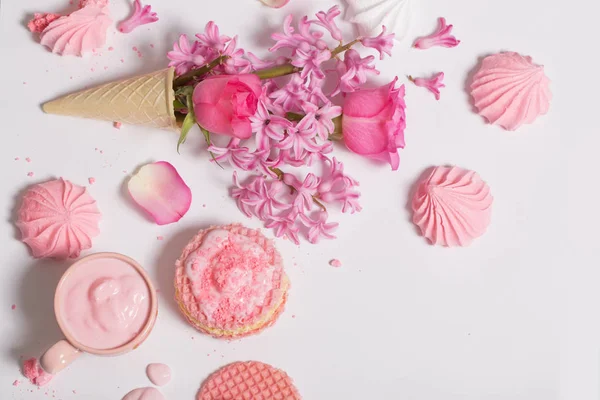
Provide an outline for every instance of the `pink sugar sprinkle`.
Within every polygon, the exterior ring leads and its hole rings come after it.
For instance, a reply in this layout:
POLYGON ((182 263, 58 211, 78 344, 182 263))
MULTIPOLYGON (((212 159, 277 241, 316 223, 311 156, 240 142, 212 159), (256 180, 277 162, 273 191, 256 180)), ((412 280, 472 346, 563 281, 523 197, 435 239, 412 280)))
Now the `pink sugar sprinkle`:
POLYGON ((38 360, 36 358, 32 358, 27 360, 23 363, 23 372, 24 376, 28 378, 31 383, 39 386, 43 386, 49 382, 53 377, 53 375, 49 374, 43 370, 39 364, 38 360))
POLYGON ((21 382, 19 380, 15 380, 12 385, 15 386, 19 386, 21 382))
POLYGON ((15 310, 16 308, 16 304, 12 304, 11 307, 12 310, 15 310))
POLYGON ((157 236, 156 239, 160 241, 164 240, 164 236, 157 236))
POLYGON ((31 158, 28 157, 24 160, 26 160, 26 162, 31 162, 31 158))
POLYGON ((89 177, 91 178, 88 178, 88 181, 90 185, 94 184, 96 181, 97 180, 93 177, 89 177))
POLYGON ((119 129, 121 128, 122 124, 121 122, 115 121, 113 124, 114 128, 119 129))
POLYGON ((27 175, 29 177, 33 177, 34 176, 34 172, 28 172, 27 175))
POLYGON ((336 268, 338 268, 342 266, 342 264, 340 260, 337 259, 333 259, 328 263, 332 266, 336 268))

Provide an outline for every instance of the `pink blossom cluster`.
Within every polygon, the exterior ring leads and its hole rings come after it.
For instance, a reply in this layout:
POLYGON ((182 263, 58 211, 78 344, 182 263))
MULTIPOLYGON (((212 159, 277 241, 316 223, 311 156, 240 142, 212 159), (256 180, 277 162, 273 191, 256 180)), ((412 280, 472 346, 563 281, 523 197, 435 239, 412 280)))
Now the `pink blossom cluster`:
POLYGON ((269 179, 261 175, 254 175, 241 184, 235 171, 233 177, 235 187, 232 191, 232 195, 241 211, 249 217, 255 216, 264 222, 266 227, 273 229, 277 237, 286 237, 295 243, 299 244, 299 235, 304 235, 309 242, 316 243, 322 238, 333 239, 338 223, 328 221, 329 215, 324 206, 337 204, 341 206, 342 212, 348 212, 353 213, 361 210, 358 200, 360 195, 356 188, 360 183, 345 174, 343 164, 335 158, 325 160, 326 171, 323 177, 318 177, 312 173, 308 173, 302 181, 292 174, 283 173, 280 179, 269 179))
MULTIPOLYGON (((285 18, 282 31, 271 35, 275 43, 268 51, 277 55, 273 60, 265 61, 251 53, 236 48, 238 38, 221 35, 217 26, 212 22, 207 23, 204 33, 197 35, 193 43, 183 34, 168 55, 171 66, 176 68, 176 74, 181 75, 203 67, 222 56, 228 56, 224 63, 210 70, 209 75, 221 74, 238 75, 240 79, 225 86, 232 94, 197 96, 224 116, 232 117, 233 130, 227 143, 220 142, 219 138, 211 137, 208 149, 217 163, 230 163, 237 169, 254 173, 242 184, 235 174, 232 194, 243 213, 260 219, 279 236, 284 235, 296 243, 302 235, 314 244, 321 238, 332 238, 337 223, 328 222, 327 206, 336 205, 344 212, 360 211, 358 182, 345 174, 342 163, 329 155, 333 150, 332 138, 338 132, 336 122, 342 114, 343 95, 355 92, 373 75, 379 74, 374 64, 374 55, 363 57, 352 47, 358 44, 377 51, 381 58, 391 54, 394 34, 387 34, 385 27, 380 35, 372 38, 358 38, 343 45, 342 34, 335 21, 342 11, 336 6, 325 12, 318 12, 314 20, 304 16, 294 23, 292 14, 285 18), (302 166, 323 166, 324 173, 320 176, 310 173, 299 179, 288 169, 302 166), (255 73, 261 77, 261 90, 254 101, 255 94, 246 83, 252 81, 241 74, 255 73), (239 134, 238 126, 247 119, 251 125, 252 137, 239 134), (245 113, 255 107, 256 111, 247 118, 245 113), (283 74, 278 68, 285 68, 283 74)), ((211 114, 209 118, 196 110, 196 119, 200 125, 209 123, 220 127, 228 125, 211 114)), ((206 77, 195 77, 201 84, 206 77)))
POLYGON ((176 75, 181 75, 186 73, 193 69, 199 68, 209 63, 219 57, 225 55, 229 57, 224 65, 216 67, 213 73, 239 74, 248 73, 251 69, 251 63, 244 57, 245 53, 243 49, 237 49, 237 36, 231 37, 220 34, 218 26, 211 20, 206 26, 204 32, 196 35, 196 39, 191 44, 186 34, 182 34, 174 45, 174 49, 168 52, 167 56, 170 60, 169 66, 174 67, 176 75))

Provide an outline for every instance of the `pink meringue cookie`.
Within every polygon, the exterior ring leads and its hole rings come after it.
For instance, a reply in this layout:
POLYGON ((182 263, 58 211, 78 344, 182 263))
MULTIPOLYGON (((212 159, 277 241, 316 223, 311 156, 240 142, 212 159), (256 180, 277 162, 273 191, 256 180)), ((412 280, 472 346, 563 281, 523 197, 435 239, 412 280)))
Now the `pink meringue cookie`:
POLYGON ((87 193, 86 189, 61 178, 32 186, 25 192, 18 214, 18 219, 16 223, 22 234, 22 240, 30 247, 35 258, 53 257, 59 259, 73 258, 78 257, 81 251, 92 247, 92 237, 97 236, 99 232, 98 225, 101 215, 93 198, 87 193))
POLYGON ((479 176, 476 172, 467 170, 457 167, 440 167, 435 168, 427 178, 419 182, 417 189, 412 201, 413 221, 420 229, 423 235, 433 244, 438 244, 444 246, 466 246, 486 231, 491 219, 491 208, 493 200, 488 186, 479 176))
POLYGON ((544 67, 533 63, 531 57, 526 57, 514 52, 503 52, 486 57, 473 79, 471 86, 471 94, 474 100, 475 107, 479 110, 479 114, 486 118, 490 123, 499 125, 507 130, 515 130, 523 124, 532 123, 539 116, 548 112, 552 95, 549 86, 550 81, 544 73, 544 67))
POLYGON ((72 55, 81 56, 85 53, 94 49, 103 47, 106 41, 106 35, 108 28, 112 22, 109 13, 108 7, 101 7, 94 5, 88 5, 83 8, 74 12, 67 16, 62 17, 50 23, 41 34, 41 44, 47 47, 54 53, 62 55, 72 55))

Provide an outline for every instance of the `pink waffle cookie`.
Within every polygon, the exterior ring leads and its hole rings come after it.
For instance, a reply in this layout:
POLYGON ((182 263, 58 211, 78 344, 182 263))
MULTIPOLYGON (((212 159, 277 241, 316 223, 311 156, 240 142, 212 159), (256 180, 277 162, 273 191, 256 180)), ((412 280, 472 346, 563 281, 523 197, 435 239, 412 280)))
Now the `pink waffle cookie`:
POLYGON ((197 400, 300 400, 301 398, 291 379, 285 372, 263 363, 254 361, 236 362, 228 365, 215 372, 205 380, 197 396, 197 400))
POLYGON ((289 281, 284 271, 281 257, 271 241, 267 239, 258 231, 235 225, 215 227, 200 231, 184 249, 182 254, 176 263, 175 286, 176 291, 175 296, 180 309, 190 324, 199 330, 215 337, 226 338, 240 337, 259 332, 274 323, 284 307, 289 286, 289 281))

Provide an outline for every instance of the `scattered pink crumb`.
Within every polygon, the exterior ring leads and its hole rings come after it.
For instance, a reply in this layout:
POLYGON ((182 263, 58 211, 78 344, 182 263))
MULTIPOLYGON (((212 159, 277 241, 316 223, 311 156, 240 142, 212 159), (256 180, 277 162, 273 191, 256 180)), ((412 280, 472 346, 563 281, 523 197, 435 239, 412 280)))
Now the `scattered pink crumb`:
POLYGON ((142 58, 143 56, 141 52, 139 51, 138 50, 137 54, 139 58, 142 58))
POLYGON ((194 340, 195 339, 192 335, 191 339, 194 340))
POLYGON ((135 46, 131 48, 133 49, 132 50, 137 52, 138 50, 139 49, 135 46))
POLYGON ((31 162, 31 158, 30 157, 26 157, 25 161, 26 159, 26 162, 31 162))
POLYGON ((78 394, 76 392, 76 390, 72 390, 73 395, 74 394, 78 394))
POLYGON ((115 121, 113 124, 114 128, 119 129, 121 128, 122 124, 121 122, 115 121))
POLYGON ((100 150, 96 147, 95 150, 96 151, 100 150))
POLYGON ((91 185, 95 183, 96 181, 97 180, 93 177, 89 177, 88 180, 89 184, 91 185))
POLYGON ((160 241, 164 240, 164 236, 157 236, 156 239, 160 241))
POLYGON ((19 386, 21 382, 19 380, 15 380, 12 385, 15 386, 19 386))
POLYGON ((38 360, 36 358, 32 358, 27 360, 23 363, 23 372, 24 376, 28 378, 31 383, 38 386, 43 386, 49 382, 53 377, 53 375, 49 374, 43 370, 39 364, 38 360))
POLYGON ((94 66, 93 68, 92 66, 90 69, 91 72, 94 72, 95 70, 94 66))
POLYGON ((21 159, 19 157, 15 157, 14 160, 17 161, 21 159))
POLYGON ((12 304, 11 307, 12 310, 15 310, 16 308, 16 304, 12 304))
POLYGON ((333 259, 328 263, 332 266, 336 268, 338 268, 342 266, 342 264, 340 260, 337 259, 333 259))
POLYGON ((73 77, 71 75, 69 79, 71 79, 72 81, 73 77))
POLYGON ((294 315, 290 316, 294 319, 296 318, 296 315, 294 315))
POLYGON ((102 154, 104 153, 103 150, 100 150, 99 153, 102 154))
POLYGON ((155 47, 154 44, 151 43, 149 46, 151 47, 149 48, 154 48, 155 47))
POLYGON ((24 85, 26 85, 28 83, 24 81, 23 84, 24 85))
POLYGON ((27 175, 29 177, 33 177, 34 176, 34 172, 28 172, 27 175))
POLYGON ((108 66, 104 66, 104 70, 108 70, 109 67, 108 66))
POLYGON ((123 170, 121 171, 125 174, 127 174, 127 170, 123 170))
POLYGON ((206 204, 203 204, 202 207, 205 208, 206 206, 206 204))
POLYGON ((120 60, 121 63, 124 63, 124 59, 122 57, 120 60))
POLYGON ((114 49, 114 47, 110 46, 110 48, 109 46, 107 50, 109 51, 113 51, 114 49))
POLYGON ((47 13, 35 13, 33 19, 28 22, 27 26, 29 30, 33 33, 40 33, 53 21, 61 17, 61 14, 47 13))

